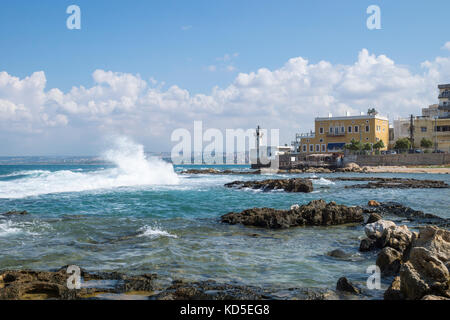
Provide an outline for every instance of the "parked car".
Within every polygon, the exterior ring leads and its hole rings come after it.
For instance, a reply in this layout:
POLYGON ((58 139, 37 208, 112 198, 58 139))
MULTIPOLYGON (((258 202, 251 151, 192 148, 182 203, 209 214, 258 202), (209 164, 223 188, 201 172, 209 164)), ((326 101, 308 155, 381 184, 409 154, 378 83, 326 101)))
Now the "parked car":
POLYGON ((433 153, 446 153, 444 151, 440 150, 434 150, 433 153))
POLYGON ((387 153, 385 154, 394 154, 394 155, 398 153, 394 150, 389 150, 385 152, 387 153))

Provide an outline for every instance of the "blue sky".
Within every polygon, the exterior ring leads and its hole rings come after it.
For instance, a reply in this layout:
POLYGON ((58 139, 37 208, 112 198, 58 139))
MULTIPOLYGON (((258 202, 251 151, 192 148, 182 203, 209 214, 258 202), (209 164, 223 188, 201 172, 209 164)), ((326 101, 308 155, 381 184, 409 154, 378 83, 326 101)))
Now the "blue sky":
MULTIPOLYGON (((449 0, 419 1, 379 1, 373 0, 321 1, 252 1, 215 0, 211 1, 149 1, 139 0, 127 1, 111 0, 79 1, 49 0, 32 1, 20 0, 2 0, 0 4, 0 70, 20 79, 24 79, 39 71, 45 72, 45 93, 54 87, 66 94, 74 87, 94 87, 97 83, 93 78, 93 72, 101 70, 138 76, 150 85, 160 86, 162 93, 173 85, 186 90, 192 96, 199 94, 210 95, 214 87, 225 89, 235 82, 240 73, 249 74, 263 68, 273 71, 280 69, 292 58, 301 57, 313 65, 325 60, 334 66, 355 64, 363 49, 376 56, 385 55, 399 68, 406 68, 413 78, 424 74, 423 61, 433 61, 438 57, 449 57, 449 51, 442 48, 450 39, 448 32, 448 15, 450 4, 449 0), (371 3, 381 7, 382 30, 368 30, 366 26, 366 9, 371 3), (76 3, 81 9, 82 30, 68 30, 66 26, 66 7, 76 3)), ((71 118, 72 114, 80 114, 79 110, 70 112, 65 108, 42 102, 51 112, 68 118, 64 128, 44 130, 47 134, 42 146, 32 152, 66 153, 73 149, 77 153, 95 153, 98 144, 70 149, 54 137, 59 133, 71 136, 83 129, 82 123, 93 132, 100 125, 81 117, 71 118)), ((285 134, 286 139, 298 130, 306 130, 316 114, 311 113, 310 117, 296 127, 291 124, 285 134)), ((37 132, 32 130, 34 135, 15 141, 10 153, 27 153, 20 146, 23 141, 29 141, 31 147, 37 132)), ((143 142, 148 149, 164 149, 164 143, 152 143, 152 134, 132 134, 146 137, 143 142)), ((219 127, 218 117, 225 120, 226 116, 212 112, 209 117, 202 113, 201 119, 219 127)), ((359 102, 336 98, 339 94, 328 94, 356 111, 359 102)), ((11 133, 1 131, 2 137, 10 137, 11 133)), ((159 136, 170 137, 169 131, 159 136)), ((445 72, 438 80, 446 80, 445 72)), ((226 128, 230 124, 225 121, 221 124, 226 128)), ((429 97, 435 96, 435 92, 431 92, 429 97)))
POLYGON ((143 0, 123 1, 113 0, 106 1, 4 0, 0 6, 0 35, 2 47, 9 50, 0 50, 1 68, 21 78, 36 70, 45 70, 49 87, 59 87, 66 90, 75 85, 92 85, 91 73, 96 69, 112 70, 139 74, 144 78, 152 77, 168 84, 177 84, 196 93, 209 90, 216 85, 224 86, 233 79, 237 71, 249 72, 264 66, 270 69, 280 67, 291 57, 302 56, 313 62, 325 60, 335 63, 352 63, 361 47, 375 53, 382 53, 404 64, 415 65, 438 53, 448 32, 448 14, 450 7, 449 1, 351 1, 302 1, 298 0, 284 1, 235 1, 231 0, 197 1, 153 1, 143 0), (78 4, 82 11, 82 31, 70 31, 65 26, 67 15, 64 10, 71 4, 78 4), (371 31, 366 28, 365 22, 368 16, 365 11, 369 5, 376 3, 381 6, 383 30, 371 31), (236 72, 208 72, 207 67, 216 63, 216 59, 227 54, 239 53, 234 62, 236 67, 236 72))

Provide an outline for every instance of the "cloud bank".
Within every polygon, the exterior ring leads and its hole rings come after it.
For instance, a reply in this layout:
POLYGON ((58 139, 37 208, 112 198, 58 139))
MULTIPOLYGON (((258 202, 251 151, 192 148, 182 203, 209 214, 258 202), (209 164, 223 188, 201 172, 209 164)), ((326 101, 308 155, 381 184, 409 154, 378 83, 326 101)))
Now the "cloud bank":
POLYGON ((204 127, 224 128, 252 128, 259 124, 267 128, 279 128, 282 141, 288 143, 295 132, 309 130, 312 126, 314 117, 327 115, 330 111, 334 115, 342 115, 349 111, 355 114, 373 107, 391 118, 419 113, 421 108, 437 102, 437 83, 450 83, 450 57, 439 57, 422 63, 419 72, 413 73, 410 68, 396 63, 385 55, 374 55, 364 49, 359 52, 357 60, 352 65, 335 65, 323 60, 314 65, 302 57, 289 59, 281 68, 274 70, 264 68, 248 73, 240 73, 230 85, 224 88, 214 87, 209 94, 192 94, 187 90, 175 85, 167 88, 153 79, 147 81, 135 74, 96 70, 92 75, 95 83, 91 88, 74 87, 67 93, 57 88, 47 89, 45 72, 39 71, 21 80, 5 72, 0 72, 0 134, 4 137, 17 132, 39 142, 39 135, 51 132, 62 139, 67 135, 88 128, 93 141, 103 135, 112 133, 129 135, 143 142, 148 149, 171 150, 170 135, 175 128, 191 128, 194 120, 203 120, 204 127))

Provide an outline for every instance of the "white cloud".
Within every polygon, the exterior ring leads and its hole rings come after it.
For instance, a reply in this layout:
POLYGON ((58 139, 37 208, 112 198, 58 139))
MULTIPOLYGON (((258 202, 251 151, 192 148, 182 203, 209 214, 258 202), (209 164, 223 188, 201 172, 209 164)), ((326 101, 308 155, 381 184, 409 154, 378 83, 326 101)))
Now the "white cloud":
POLYGON ((356 114, 373 105, 383 114, 393 117, 419 113, 420 109, 437 101, 437 83, 448 83, 450 78, 450 58, 440 57, 422 63, 421 73, 414 73, 404 66, 399 65, 384 55, 375 56, 364 49, 359 54, 356 62, 349 65, 336 65, 323 61, 313 64, 301 57, 293 58, 280 68, 275 70, 264 68, 248 73, 239 73, 231 84, 224 88, 215 87, 209 94, 191 94, 188 90, 175 86, 165 89, 152 78, 148 83, 138 75, 100 70, 93 72, 94 86, 87 88, 82 86, 74 87, 66 94, 57 88, 45 91, 46 78, 44 72, 37 72, 22 80, 4 72, 0 72, 0 132, 26 127, 29 132, 39 132, 48 127, 59 127, 61 138, 68 132, 89 127, 96 136, 106 132, 124 133, 147 139, 150 147, 155 139, 170 148, 170 134, 173 129, 181 127, 191 128, 194 120, 204 120, 204 126, 222 128, 251 128, 259 124, 267 128, 280 128, 283 142, 288 142, 298 130, 307 131, 312 128, 314 117, 326 115, 330 112, 337 115, 350 111, 356 114))
POLYGON ((446 43, 443 47, 443 49, 448 50, 450 51, 450 41, 446 42, 446 43))
POLYGON ((186 31, 192 29, 192 25, 184 25, 186 26, 182 26, 181 29, 182 31, 186 31))

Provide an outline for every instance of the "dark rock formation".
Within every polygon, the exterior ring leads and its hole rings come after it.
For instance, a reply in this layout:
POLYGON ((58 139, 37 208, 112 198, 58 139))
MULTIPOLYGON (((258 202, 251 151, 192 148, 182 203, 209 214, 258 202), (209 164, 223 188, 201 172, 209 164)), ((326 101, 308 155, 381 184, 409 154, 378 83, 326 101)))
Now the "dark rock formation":
POLYGON ((335 180, 348 181, 372 181, 366 184, 358 184, 345 187, 348 188, 356 188, 360 189, 362 188, 366 189, 383 188, 408 189, 413 188, 425 189, 432 188, 450 188, 450 186, 443 181, 429 180, 403 179, 401 178, 335 178, 335 180))
POLYGON ((373 239, 365 238, 361 240, 360 244, 359 251, 364 252, 366 252, 374 250, 377 248, 376 243, 377 242, 373 239))
POLYGON ((399 203, 393 202, 386 202, 382 203, 379 203, 379 205, 374 207, 364 207, 364 213, 371 214, 376 214, 382 217, 387 215, 400 217, 405 218, 411 221, 416 221, 421 223, 430 224, 435 224, 441 226, 450 226, 450 219, 445 219, 435 215, 429 214, 406 207, 399 203))
POLYGON ((221 221, 225 223, 259 227, 274 229, 286 228, 298 226, 325 226, 354 223, 359 223, 363 222, 362 208, 356 207, 349 207, 331 202, 327 204, 324 200, 314 200, 308 204, 288 210, 280 210, 268 208, 256 208, 245 210, 239 213, 232 212, 222 216, 221 221))
POLYGON ((347 278, 343 277, 341 277, 338 281, 336 286, 336 290, 350 293, 355 294, 360 294, 361 292, 357 287, 350 282, 347 278))
POLYGON ((347 259, 352 256, 351 255, 340 249, 336 249, 327 253, 327 257, 328 256, 339 259, 347 259))
POLYGON ((220 284, 214 281, 190 282, 185 282, 177 280, 173 282, 171 286, 157 295, 152 297, 152 299, 159 300, 260 300, 268 297, 264 295, 261 289, 237 285, 225 284, 220 284))
POLYGON ((308 193, 313 191, 313 186, 311 181, 307 179, 294 178, 292 179, 276 179, 249 181, 236 181, 229 183, 225 184, 225 187, 235 187, 240 189, 245 188, 257 189, 265 191, 278 190, 283 190, 287 192, 301 192, 308 193))

